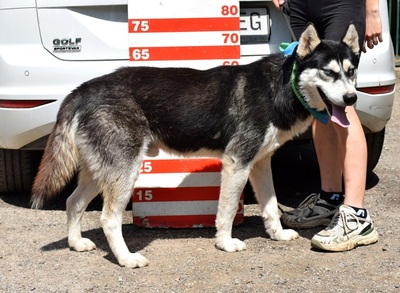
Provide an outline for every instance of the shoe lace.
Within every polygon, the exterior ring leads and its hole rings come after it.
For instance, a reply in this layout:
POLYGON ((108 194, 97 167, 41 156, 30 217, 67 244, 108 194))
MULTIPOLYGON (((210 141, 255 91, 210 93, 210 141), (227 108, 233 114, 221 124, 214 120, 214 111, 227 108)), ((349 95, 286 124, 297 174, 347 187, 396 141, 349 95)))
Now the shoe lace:
POLYGON ((311 194, 299 204, 298 208, 301 209, 308 208, 312 210, 316 204, 319 199, 319 195, 315 193, 313 193, 311 194))
POLYGON ((357 229, 359 225, 359 220, 356 215, 349 213, 344 213, 343 211, 344 217, 344 226, 346 234, 357 229))
POLYGON ((331 222, 326 229, 327 230, 333 229, 338 226, 339 227, 343 229, 344 235, 342 236, 347 236, 353 231, 357 229, 359 222, 359 221, 356 216, 350 213, 344 212, 346 211, 339 210, 333 217, 331 222), (349 223, 353 223, 356 222, 356 226, 354 228, 354 224, 352 225, 349 223))
POLYGON ((343 224, 342 224, 344 219, 342 218, 344 217, 343 212, 339 211, 333 216, 333 217, 330 223, 326 228, 326 230, 328 230, 332 229, 337 226, 342 227, 343 229, 343 224))

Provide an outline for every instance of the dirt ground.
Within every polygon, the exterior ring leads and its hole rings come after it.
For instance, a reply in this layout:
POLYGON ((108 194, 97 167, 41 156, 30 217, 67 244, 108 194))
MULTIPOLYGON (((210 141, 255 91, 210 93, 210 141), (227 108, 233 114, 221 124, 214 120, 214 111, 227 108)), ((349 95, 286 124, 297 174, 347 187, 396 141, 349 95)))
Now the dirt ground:
MULTIPOLYGON (((143 229, 132 225, 132 214, 128 209, 124 216, 123 234, 131 251, 139 251, 149 259, 150 266, 139 269, 129 269, 119 266, 111 253, 100 225, 99 202, 95 202, 85 214, 83 220, 83 235, 93 240, 97 246, 97 250, 80 254, 69 250, 66 237, 66 220, 64 199, 43 210, 29 210, 27 195, 1 195, 0 203, 0 292, 7 292, 400 292, 400 235, 399 231, 400 183, 400 138, 398 131, 400 124, 400 85, 399 81, 392 118, 387 128, 384 149, 379 163, 373 173, 369 174, 366 195, 366 205, 372 214, 380 235, 379 243, 342 253, 326 253, 310 250, 310 239, 320 228, 300 231, 300 239, 288 242, 279 242, 269 239, 264 232, 257 206, 253 204, 245 205, 245 222, 233 230, 233 236, 245 240, 248 250, 237 253, 228 253, 217 250, 214 246, 215 229, 143 229)), ((310 144, 279 153, 274 163, 274 180, 282 209, 290 209, 294 207, 318 186, 318 171, 310 144)))

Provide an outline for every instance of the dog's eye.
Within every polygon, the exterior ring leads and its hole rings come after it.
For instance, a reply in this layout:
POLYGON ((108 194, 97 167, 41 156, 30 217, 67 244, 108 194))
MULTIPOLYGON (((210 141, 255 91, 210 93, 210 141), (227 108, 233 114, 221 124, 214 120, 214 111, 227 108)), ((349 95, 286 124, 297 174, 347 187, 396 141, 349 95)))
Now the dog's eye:
POLYGON ((353 68, 349 68, 348 72, 347 73, 349 77, 353 77, 355 73, 355 69, 353 68))
POLYGON ((332 70, 328 69, 323 69, 324 74, 329 77, 335 77, 336 73, 332 70))

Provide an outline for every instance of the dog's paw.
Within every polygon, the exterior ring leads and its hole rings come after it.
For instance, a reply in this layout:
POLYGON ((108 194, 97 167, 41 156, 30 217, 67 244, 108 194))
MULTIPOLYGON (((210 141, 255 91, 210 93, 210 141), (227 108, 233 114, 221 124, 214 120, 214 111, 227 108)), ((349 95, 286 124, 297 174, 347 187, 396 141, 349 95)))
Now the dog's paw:
POLYGON ((69 243, 69 247, 74 250, 80 252, 86 251, 90 251, 96 249, 96 246, 90 239, 86 238, 81 238, 79 239, 74 241, 70 241, 69 243))
POLYGON ((124 266, 130 268, 138 268, 146 266, 149 264, 149 261, 143 256, 139 253, 129 253, 129 255, 119 260, 118 261, 121 266, 124 266))
POLYGON ((293 240, 299 237, 299 234, 295 231, 291 229, 283 229, 279 232, 281 233, 275 233, 274 237, 271 236, 272 239, 277 240, 281 240, 286 241, 293 240))
POLYGON ((227 238, 225 239, 217 240, 216 243, 216 247, 221 250, 228 252, 234 252, 241 251, 246 249, 246 246, 244 242, 238 239, 234 238, 227 238))

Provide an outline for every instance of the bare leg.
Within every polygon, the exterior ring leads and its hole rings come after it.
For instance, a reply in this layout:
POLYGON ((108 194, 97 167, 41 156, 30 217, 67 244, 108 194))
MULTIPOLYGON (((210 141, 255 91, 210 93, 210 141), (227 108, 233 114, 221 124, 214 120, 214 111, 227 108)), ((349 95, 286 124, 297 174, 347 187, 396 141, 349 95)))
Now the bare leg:
POLYGON ((340 158, 343 163, 344 180, 345 190, 345 197, 344 204, 360 208, 364 208, 364 198, 366 181, 367 163, 367 149, 365 137, 361 124, 353 106, 346 108, 347 115, 350 125, 347 129, 345 129, 335 124, 335 129, 337 133, 340 153, 340 158))
POLYGON ((329 192, 338 192, 342 191, 342 166, 339 153, 337 135, 333 123, 329 121, 327 125, 325 125, 317 121, 315 121, 313 125, 313 140, 320 170, 321 186, 322 190, 329 192))

